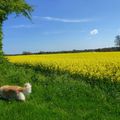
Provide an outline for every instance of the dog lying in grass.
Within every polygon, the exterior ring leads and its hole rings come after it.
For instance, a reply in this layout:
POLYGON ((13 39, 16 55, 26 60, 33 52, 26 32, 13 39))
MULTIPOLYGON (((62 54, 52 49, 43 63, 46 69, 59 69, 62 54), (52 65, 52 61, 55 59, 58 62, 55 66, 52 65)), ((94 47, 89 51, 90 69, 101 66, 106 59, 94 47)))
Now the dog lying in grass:
POLYGON ((16 86, 7 85, 0 87, 0 98, 8 100, 13 100, 13 99, 21 101, 25 101, 25 96, 29 95, 31 93, 32 89, 32 87, 30 83, 26 83, 25 82, 24 87, 16 86))

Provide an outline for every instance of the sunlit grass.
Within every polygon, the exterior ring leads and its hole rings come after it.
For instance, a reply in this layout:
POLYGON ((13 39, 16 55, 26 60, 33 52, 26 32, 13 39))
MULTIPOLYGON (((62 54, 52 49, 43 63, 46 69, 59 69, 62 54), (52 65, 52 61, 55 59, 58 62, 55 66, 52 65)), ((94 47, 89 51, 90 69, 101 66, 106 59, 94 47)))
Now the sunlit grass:
MULTIPOLYGON (((60 75, 55 73, 49 74, 46 75, 46 73, 38 71, 37 69, 21 66, 17 66, 9 64, 0 64, 0 85, 9 84, 21 85, 21 87, 24 83, 29 81, 32 85, 33 89, 32 93, 29 97, 28 95, 26 102, 10 101, 6 101, 0 100, 0 120, 105 120, 119 120, 120 118, 119 114, 120 110, 119 97, 114 97, 110 96, 103 90, 96 86, 96 87, 92 88, 90 84, 84 82, 84 78, 72 78, 70 75, 65 73, 60 75)), ((116 92, 113 93, 116 94, 116 92)))

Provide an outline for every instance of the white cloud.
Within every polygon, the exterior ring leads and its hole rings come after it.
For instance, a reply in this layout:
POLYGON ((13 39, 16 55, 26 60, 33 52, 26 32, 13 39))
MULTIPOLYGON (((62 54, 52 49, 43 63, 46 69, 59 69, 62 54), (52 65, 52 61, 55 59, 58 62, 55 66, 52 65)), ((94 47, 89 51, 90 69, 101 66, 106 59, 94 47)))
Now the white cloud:
POLYGON ((91 19, 69 19, 63 18, 49 17, 50 16, 44 17, 34 16, 35 19, 41 18, 45 20, 52 21, 62 22, 67 23, 78 23, 89 22, 93 20, 91 19))
POLYGON ((90 34, 93 35, 97 35, 99 33, 98 29, 94 29, 90 31, 90 34))
POLYGON ((11 28, 17 28, 15 29, 22 28, 32 28, 34 26, 30 25, 13 25, 15 26, 11 26, 11 28))

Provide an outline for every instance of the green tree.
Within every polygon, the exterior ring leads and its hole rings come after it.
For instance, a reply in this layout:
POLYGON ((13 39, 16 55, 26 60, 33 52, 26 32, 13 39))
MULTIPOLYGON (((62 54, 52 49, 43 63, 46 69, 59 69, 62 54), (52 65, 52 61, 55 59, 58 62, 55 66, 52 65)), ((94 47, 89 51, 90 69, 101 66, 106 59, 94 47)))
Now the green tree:
POLYGON ((116 46, 119 47, 120 47, 120 35, 118 35, 115 37, 115 41, 114 41, 116 46))
POLYGON ((29 5, 26 1, 27 0, 0 0, 0 56, 2 59, 3 55, 2 45, 3 47, 2 42, 3 38, 3 34, 2 30, 3 22, 8 19, 8 16, 13 13, 17 15, 15 16, 22 15, 28 18, 29 19, 31 19, 31 13, 33 10, 32 6, 29 5))

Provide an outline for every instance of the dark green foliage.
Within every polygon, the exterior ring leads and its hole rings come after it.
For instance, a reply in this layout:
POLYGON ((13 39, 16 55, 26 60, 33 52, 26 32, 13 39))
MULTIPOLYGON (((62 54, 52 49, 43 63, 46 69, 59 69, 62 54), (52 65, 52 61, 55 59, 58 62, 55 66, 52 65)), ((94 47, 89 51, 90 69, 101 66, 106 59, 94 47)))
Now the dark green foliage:
POLYGON ((114 41, 116 46, 119 47, 120 47, 120 35, 118 35, 115 37, 115 41, 114 41))
POLYGON ((0 100, 0 120, 54 120, 119 120, 120 118, 120 102, 119 104, 120 97, 119 93, 114 92, 115 95, 116 93, 116 97, 110 96, 106 91, 101 89, 97 86, 91 87, 90 83, 84 82, 85 78, 79 77, 77 76, 73 78, 74 77, 69 74, 65 73, 58 74, 57 72, 41 71, 40 68, 35 68, 28 66, 17 66, 7 62, 2 63, 4 64, 0 64, 0 85, 11 84, 21 85, 22 86, 25 82, 29 82, 32 84, 33 88, 32 95, 28 96, 27 101, 23 103, 15 101, 6 101, 0 100))
POLYGON ((31 6, 28 4, 27 4, 25 0, 1 0, 0 3, 0 15, 1 21, 2 21, 6 20, 9 14, 14 13, 17 15, 21 14, 22 15, 29 18, 30 20, 31 16, 30 18, 31 14, 32 10, 33 10, 31 6))

